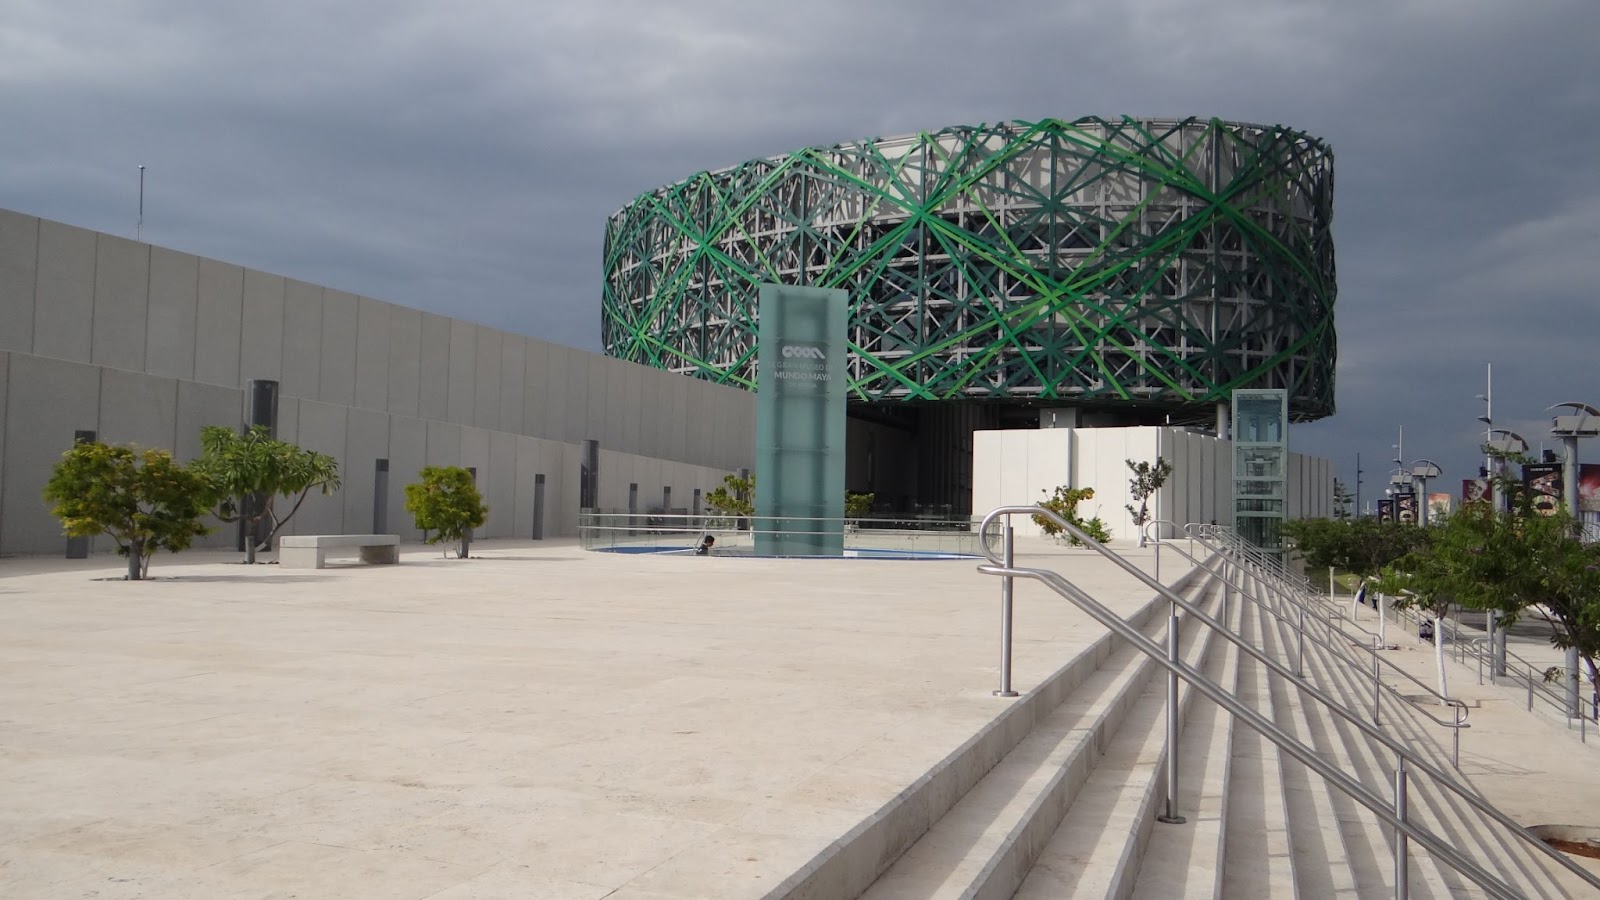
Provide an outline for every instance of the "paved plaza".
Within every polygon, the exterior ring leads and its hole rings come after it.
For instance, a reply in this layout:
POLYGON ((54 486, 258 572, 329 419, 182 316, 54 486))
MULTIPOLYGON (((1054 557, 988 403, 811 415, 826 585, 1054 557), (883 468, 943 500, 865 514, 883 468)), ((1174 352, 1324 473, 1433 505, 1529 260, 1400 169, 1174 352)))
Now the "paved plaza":
MULTIPOLYGON (((571 543, 485 542, 480 560, 444 560, 436 548, 404 548, 401 566, 293 570, 236 564, 237 554, 159 555, 145 584, 113 580, 121 560, 0 560, 0 897, 22 898, 431 898, 435 900, 759 897, 889 800, 997 715, 998 582, 967 561, 766 560, 587 553, 571 543)), ((1024 693, 1102 632, 1083 616, 1033 584, 1018 583, 1015 682, 1024 693)), ((1033 560, 1068 569, 1099 597, 1127 614, 1150 596, 1131 578, 1086 553, 1037 545, 1033 560)))

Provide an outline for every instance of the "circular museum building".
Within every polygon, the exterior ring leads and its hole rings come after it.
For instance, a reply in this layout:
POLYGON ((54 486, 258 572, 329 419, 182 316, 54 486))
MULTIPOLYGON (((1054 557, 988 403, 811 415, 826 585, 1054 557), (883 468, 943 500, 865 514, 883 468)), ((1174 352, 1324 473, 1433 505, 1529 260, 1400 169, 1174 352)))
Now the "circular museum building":
POLYGON ((606 222, 602 335, 608 355, 718 382, 755 388, 758 285, 776 283, 845 289, 850 297, 850 490, 875 492, 884 511, 967 514, 973 430, 1001 428, 1212 423, 1235 388, 1287 388, 1291 419, 1305 422, 1334 412, 1336 264, 1331 232, 1333 173, 1331 149, 1319 139, 1289 128, 1200 119, 1123 118, 1004 122, 808 148, 696 175, 639 196, 606 222))

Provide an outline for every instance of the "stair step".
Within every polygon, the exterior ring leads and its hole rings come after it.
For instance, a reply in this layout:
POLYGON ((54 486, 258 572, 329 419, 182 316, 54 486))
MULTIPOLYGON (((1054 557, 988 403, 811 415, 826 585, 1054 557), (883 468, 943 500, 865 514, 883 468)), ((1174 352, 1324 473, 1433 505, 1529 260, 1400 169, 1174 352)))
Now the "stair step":
MULTIPOLYGON (((1126 897, 1130 896, 1153 828, 1186 828, 1182 825, 1156 825, 1155 817, 1163 803, 1165 784, 1166 736, 1166 671, 1146 658, 1151 674, 1136 709, 1131 712, 1091 774, 1015 896, 1016 900, 1057 900, 1064 897, 1126 897)), ((1192 623, 1180 628, 1182 658, 1191 666, 1203 669, 1216 645, 1226 643, 1209 628, 1192 623)), ((1183 717, 1199 695, 1180 682, 1180 743, 1183 717)), ((1209 611, 1216 609, 1219 591, 1209 591, 1203 605, 1209 611)))
MULTIPOLYGON (((915 843, 862 895, 865 900, 888 900, 951 897, 1010 897, 1077 791, 1138 698, 1153 663, 1118 639, 1112 652, 1065 700, 915 843)), ((1155 601, 1139 629, 1148 635, 1164 634, 1166 602, 1155 601)), ((1204 592, 1190 585, 1182 593, 1195 596, 1204 592)))
MULTIPOLYGON (((1310 768, 1279 749, 1296 859, 1295 871, 1300 881, 1301 894, 1310 897, 1358 897, 1363 886, 1371 896, 1383 892, 1382 876, 1368 869, 1368 878, 1360 884, 1345 843, 1345 826, 1333 794, 1341 793, 1310 768)), ((1274 722, 1293 739, 1317 752, 1324 760, 1338 765, 1342 761, 1318 745, 1308 718, 1317 712, 1306 708, 1318 702, 1306 698, 1295 682, 1274 675, 1270 687, 1274 722)), ((1287 626, 1267 609, 1256 609, 1263 639, 1260 649, 1292 670, 1296 651, 1295 641, 1283 633, 1287 626)), ((1350 827, 1358 830, 1362 824, 1357 820, 1350 827)))
MULTIPOLYGON (((1294 869, 1295 864, 1278 749, 1253 729, 1243 725, 1234 729, 1233 760, 1228 799, 1228 816, 1224 823, 1224 849, 1220 897, 1230 898, 1288 898, 1300 896, 1294 869)), ((1273 718, 1268 681, 1272 674, 1256 659, 1241 655, 1238 699, 1269 719, 1273 718)), ((1248 601, 1234 600, 1240 608, 1241 636, 1259 648, 1261 641, 1261 625, 1258 612, 1248 601)))
MULTIPOLYGON (((1133 890, 1133 900, 1204 900, 1222 895, 1221 875, 1230 780, 1233 760, 1232 748, 1237 719, 1210 700, 1198 697, 1188 716, 1180 742, 1178 812, 1188 820, 1184 826, 1154 828, 1133 890)), ((1237 697, 1241 668, 1241 650, 1217 636, 1218 648, 1210 654, 1203 674, 1237 697)), ((1239 619, 1238 603, 1232 603, 1227 626, 1236 633, 1239 619)))

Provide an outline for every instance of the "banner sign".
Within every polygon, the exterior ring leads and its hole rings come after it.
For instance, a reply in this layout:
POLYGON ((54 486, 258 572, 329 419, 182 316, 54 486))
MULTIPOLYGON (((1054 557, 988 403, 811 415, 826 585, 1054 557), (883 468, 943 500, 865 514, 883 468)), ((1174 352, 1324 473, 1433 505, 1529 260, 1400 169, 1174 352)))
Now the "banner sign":
POLYGON ((1530 463, 1523 466, 1523 479, 1525 488, 1529 491, 1534 512, 1544 516, 1554 515, 1561 507, 1563 502, 1562 463, 1530 463))

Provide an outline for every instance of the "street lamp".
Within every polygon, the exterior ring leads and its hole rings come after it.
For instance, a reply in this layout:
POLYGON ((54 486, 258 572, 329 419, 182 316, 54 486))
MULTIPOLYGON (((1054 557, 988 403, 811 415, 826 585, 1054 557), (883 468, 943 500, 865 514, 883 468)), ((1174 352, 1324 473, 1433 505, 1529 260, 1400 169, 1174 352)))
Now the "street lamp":
MULTIPOLYGON (((1528 442, 1517 433, 1504 429, 1489 429, 1485 447, 1491 461, 1495 466, 1494 476, 1504 472, 1504 458, 1509 455, 1518 455, 1527 453, 1528 442)), ((1497 480, 1494 486, 1494 501, 1496 510, 1501 510, 1505 508, 1504 492, 1497 480)))
POLYGON ((1588 404, 1576 402, 1568 402, 1549 407, 1551 411, 1564 409, 1571 410, 1568 414, 1553 417, 1552 434, 1561 438, 1564 446, 1565 456, 1563 470, 1564 498, 1569 514, 1579 521, 1578 496, 1579 466, 1578 461, 1578 439, 1600 435, 1600 411, 1588 404))
POLYGON ((1428 479, 1440 476, 1442 471, 1438 465, 1431 460, 1421 459, 1413 462, 1411 473, 1418 485, 1418 525, 1428 525, 1429 514, 1427 486, 1428 479))

